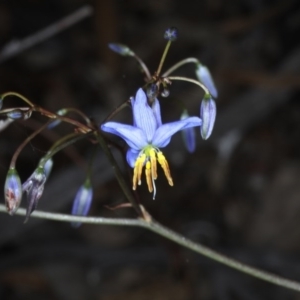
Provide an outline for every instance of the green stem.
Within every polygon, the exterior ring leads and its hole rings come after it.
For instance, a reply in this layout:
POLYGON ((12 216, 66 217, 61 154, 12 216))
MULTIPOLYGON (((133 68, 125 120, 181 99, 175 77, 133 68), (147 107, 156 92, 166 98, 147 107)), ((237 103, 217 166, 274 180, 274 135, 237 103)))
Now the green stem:
POLYGON ((151 80, 151 75, 148 68, 147 67, 145 63, 141 60, 139 56, 134 53, 133 52, 133 56, 131 57, 135 58, 140 65, 146 76, 148 80, 151 80))
POLYGON ((189 78, 185 77, 177 76, 171 76, 167 78, 172 81, 176 80, 180 81, 184 81, 196 84, 197 85, 203 89, 205 93, 206 94, 210 95, 210 93, 208 89, 200 82, 194 79, 189 78))
POLYGON ((157 70, 155 75, 158 77, 159 76, 162 69, 163 64, 165 60, 166 56, 168 52, 172 42, 169 40, 167 43, 163 53, 162 57, 160 61, 160 63, 157 70))
MULTIPOLYGON (((284 278, 268 272, 266 272, 233 259, 219 253, 207 247, 188 239, 181 235, 165 227, 154 220, 146 221, 142 219, 120 219, 96 217, 82 217, 56 213, 51 213, 39 211, 34 211, 31 216, 31 218, 38 218, 57 221, 70 222, 77 222, 91 224, 125 226, 131 226, 142 227, 173 241, 178 244, 193 251, 220 263, 244 273, 270 283, 300 292, 300 283, 295 281, 284 278)), ((20 207, 15 214, 24 216, 26 214, 26 210, 20 207)), ((6 207, 0 203, 0 212, 6 212, 6 207)))
POLYGON ((192 58, 187 58, 180 61, 173 66, 165 72, 162 76, 162 77, 166 77, 182 66, 188 63, 192 63, 196 64, 200 63, 198 59, 196 58, 190 57, 192 58))
POLYGON ((19 155, 23 149, 29 142, 49 125, 51 121, 49 121, 46 123, 37 130, 35 131, 25 139, 17 149, 14 154, 11 161, 10 166, 10 168, 15 168, 16 162, 17 159, 19 155))
POLYGON ((107 145, 105 141, 100 132, 99 132, 95 134, 98 142, 102 148, 110 163, 113 169, 118 182, 125 196, 132 206, 136 211, 141 218, 143 214, 140 207, 136 202, 131 190, 129 189, 127 184, 119 167, 110 149, 107 145))
POLYGON ((29 99, 22 95, 16 92, 10 92, 12 91, 8 92, 7 92, 1 95, 0 97, 2 100, 8 96, 15 96, 21 99, 25 102, 31 107, 34 107, 35 106, 29 99))

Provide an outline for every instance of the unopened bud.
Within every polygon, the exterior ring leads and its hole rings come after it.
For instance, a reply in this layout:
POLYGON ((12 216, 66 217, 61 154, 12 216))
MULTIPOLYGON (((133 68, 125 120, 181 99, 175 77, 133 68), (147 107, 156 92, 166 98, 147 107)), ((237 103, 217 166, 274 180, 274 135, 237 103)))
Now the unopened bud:
MULTIPOLYGON (((48 129, 52 129, 61 123, 61 120, 57 118, 58 119, 56 119, 50 123, 47 127, 48 129)), ((55 114, 62 116, 64 116, 67 112, 67 110, 65 109, 61 109, 55 114)))
POLYGON ((169 41, 173 41, 172 42, 177 40, 178 36, 178 29, 175 27, 171 27, 167 29, 164 34, 164 38, 169 41))
POLYGON ((109 43, 108 46, 111 50, 123 56, 134 56, 134 52, 127 46, 122 44, 116 43, 109 43))
MULTIPOLYGON (((78 190, 73 203, 72 210, 72 215, 82 216, 86 216, 88 213, 91 205, 93 194, 93 190, 89 179, 87 179, 85 183, 78 190)), ((72 225, 74 227, 78 227, 82 224, 78 222, 73 222, 72 225)))
POLYGON ((5 183, 4 190, 5 202, 7 210, 10 215, 13 215, 17 210, 21 202, 22 196, 22 187, 21 183, 20 178, 17 172, 14 168, 10 168, 7 175, 5 183))
POLYGON ((214 81, 210 73, 209 69, 205 66, 201 64, 198 64, 196 68, 196 75, 199 81, 204 84, 214 99, 218 97, 218 93, 214 83, 214 81))
POLYGON ((14 120, 19 120, 21 119, 26 120, 31 117, 32 111, 30 108, 19 108, 11 110, 6 113, 7 118, 14 120))
POLYGON ((24 182, 22 186, 23 192, 27 192, 27 209, 25 223, 27 222, 29 218, 31 213, 36 209, 38 202, 44 190, 44 186, 47 178, 46 179, 45 171, 44 167, 38 167, 28 179, 24 182))
POLYGON ((166 88, 163 88, 162 93, 161 91, 161 96, 165 98, 169 96, 170 94, 170 90, 166 88))
POLYGON ((200 112, 200 117, 202 120, 202 125, 200 128, 202 138, 206 140, 207 139, 209 138, 212 132, 214 126, 216 115, 216 104, 215 102, 210 95, 206 94, 203 99, 201 103, 200 112))

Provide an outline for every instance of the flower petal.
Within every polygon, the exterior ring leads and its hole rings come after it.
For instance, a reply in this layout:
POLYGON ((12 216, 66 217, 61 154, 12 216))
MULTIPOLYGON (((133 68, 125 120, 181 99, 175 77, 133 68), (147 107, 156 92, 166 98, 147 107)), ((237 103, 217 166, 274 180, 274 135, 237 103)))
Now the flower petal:
POLYGON ((144 132, 140 129, 131 125, 128 125, 116 122, 108 122, 100 126, 103 131, 113 134, 114 134, 120 137, 127 143, 129 147, 135 150, 139 150, 141 149, 148 144, 144 132))
POLYGON ((128 149, 126 156, 127 161, 129 165, 133 168, 135 164, 135 162, 140 152, 141 151, 136 151, 130 148, 131 149, 128 149))
POLYGON ((158 148, 167 146, 169 143, 172 136, 173 135, 177 132, 183 129, 194 127, 201 126, 202 122, 201 118, 195 117, 189 117, 185 119, 175 122, 167 123, 159 127, 155 133, 154 138, 153 136, 152 144, 158 148))
POLYGON ((158 99, 156 98, 153 103, 152 105, 152 109, 155 117, 156 118, 157 126, 158 127, 162 125, 161 115, 160 104, 158 99))
POLYGON ((209 138, 212 132, 214 125, 216 117, 216 105, 215 101, 211 98, 207 99, 204 98, 201 103, 200 110, 200 116, 202 119, 203 123, 200 130, 202 138, 205 140, 209 138))
POLYGON ((206 66, 199 64, 196 69, 196 75, 199 81, 203 83, 207 88, 212 96, 215 98, 219 97, 218 96, 218 92, 215 86, 213 79, 209 70, 206 66))
POLYGON ((154 113, 152 109, 148 104, 146 95, 142 88, 141 88, 137 91, 136 96, 134 101, 132 101, 133 105, 133 107, 134 125, 142 130, 145 134, 148 142, 151 142, 152 139, 156 129, 158 127, 156 119, 154 113))

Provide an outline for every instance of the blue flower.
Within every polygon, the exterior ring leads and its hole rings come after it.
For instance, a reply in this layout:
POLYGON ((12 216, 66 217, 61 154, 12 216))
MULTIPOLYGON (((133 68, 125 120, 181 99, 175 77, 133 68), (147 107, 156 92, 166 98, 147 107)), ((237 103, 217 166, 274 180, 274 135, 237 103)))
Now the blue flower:
POLYGON ((202 125, 202 120, 198 117, 189 117, 183 120, 162 124, 159 101, 156 98, 151 107, 149 106, 145 92, 141 88, 136 92, 136 97, 131 99, 133 114, 133 125, 129 125, 115 122, 108 122, 102 125, 101 129, 106 132, 119 136, 126 142, 129 147, 127 154, 127 162, 134 169, 133 180, 133 191, 137 186, 141 184, 141 177, 143 168, 145 165, 145 174, 149 192, 154 191, 153 198, 155 198, 156 191, 154 182, 157 178, 157 161, 161 166, 168 181, 169 185, 173 186, 173 182, 167 161, 160 149, 167 146, 175 133, 181 130, 202 125))

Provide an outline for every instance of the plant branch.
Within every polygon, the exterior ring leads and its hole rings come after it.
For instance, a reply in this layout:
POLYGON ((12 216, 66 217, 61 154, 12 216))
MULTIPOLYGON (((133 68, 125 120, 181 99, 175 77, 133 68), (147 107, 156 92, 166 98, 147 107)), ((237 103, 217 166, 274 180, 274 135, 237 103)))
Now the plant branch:
MULTIPOLYGON (((143 219, 127 219, 123 218, 121 219, 97 217, 82 217, 63 214, 38 211, 34 211, 30 217, 35 218, 66 222, 77 222, 89 224, 124 226, 142 227, 173 241, 178 244, 193 251, 241 272, 268 282, 273 284, 297 291, 300 291, 300 283, 295 281, 284 278, 271 273, 267 272, 261 270, 227 257, 203 245, 196 243, 173 231, 165 227, 152 219, 145 220, 143 219)), ((20 207, 15 214, 25 216, 26 214, 26 210, 20 207)), ((6 212, 6 207, 0 203, 0 212, 6 212)))

